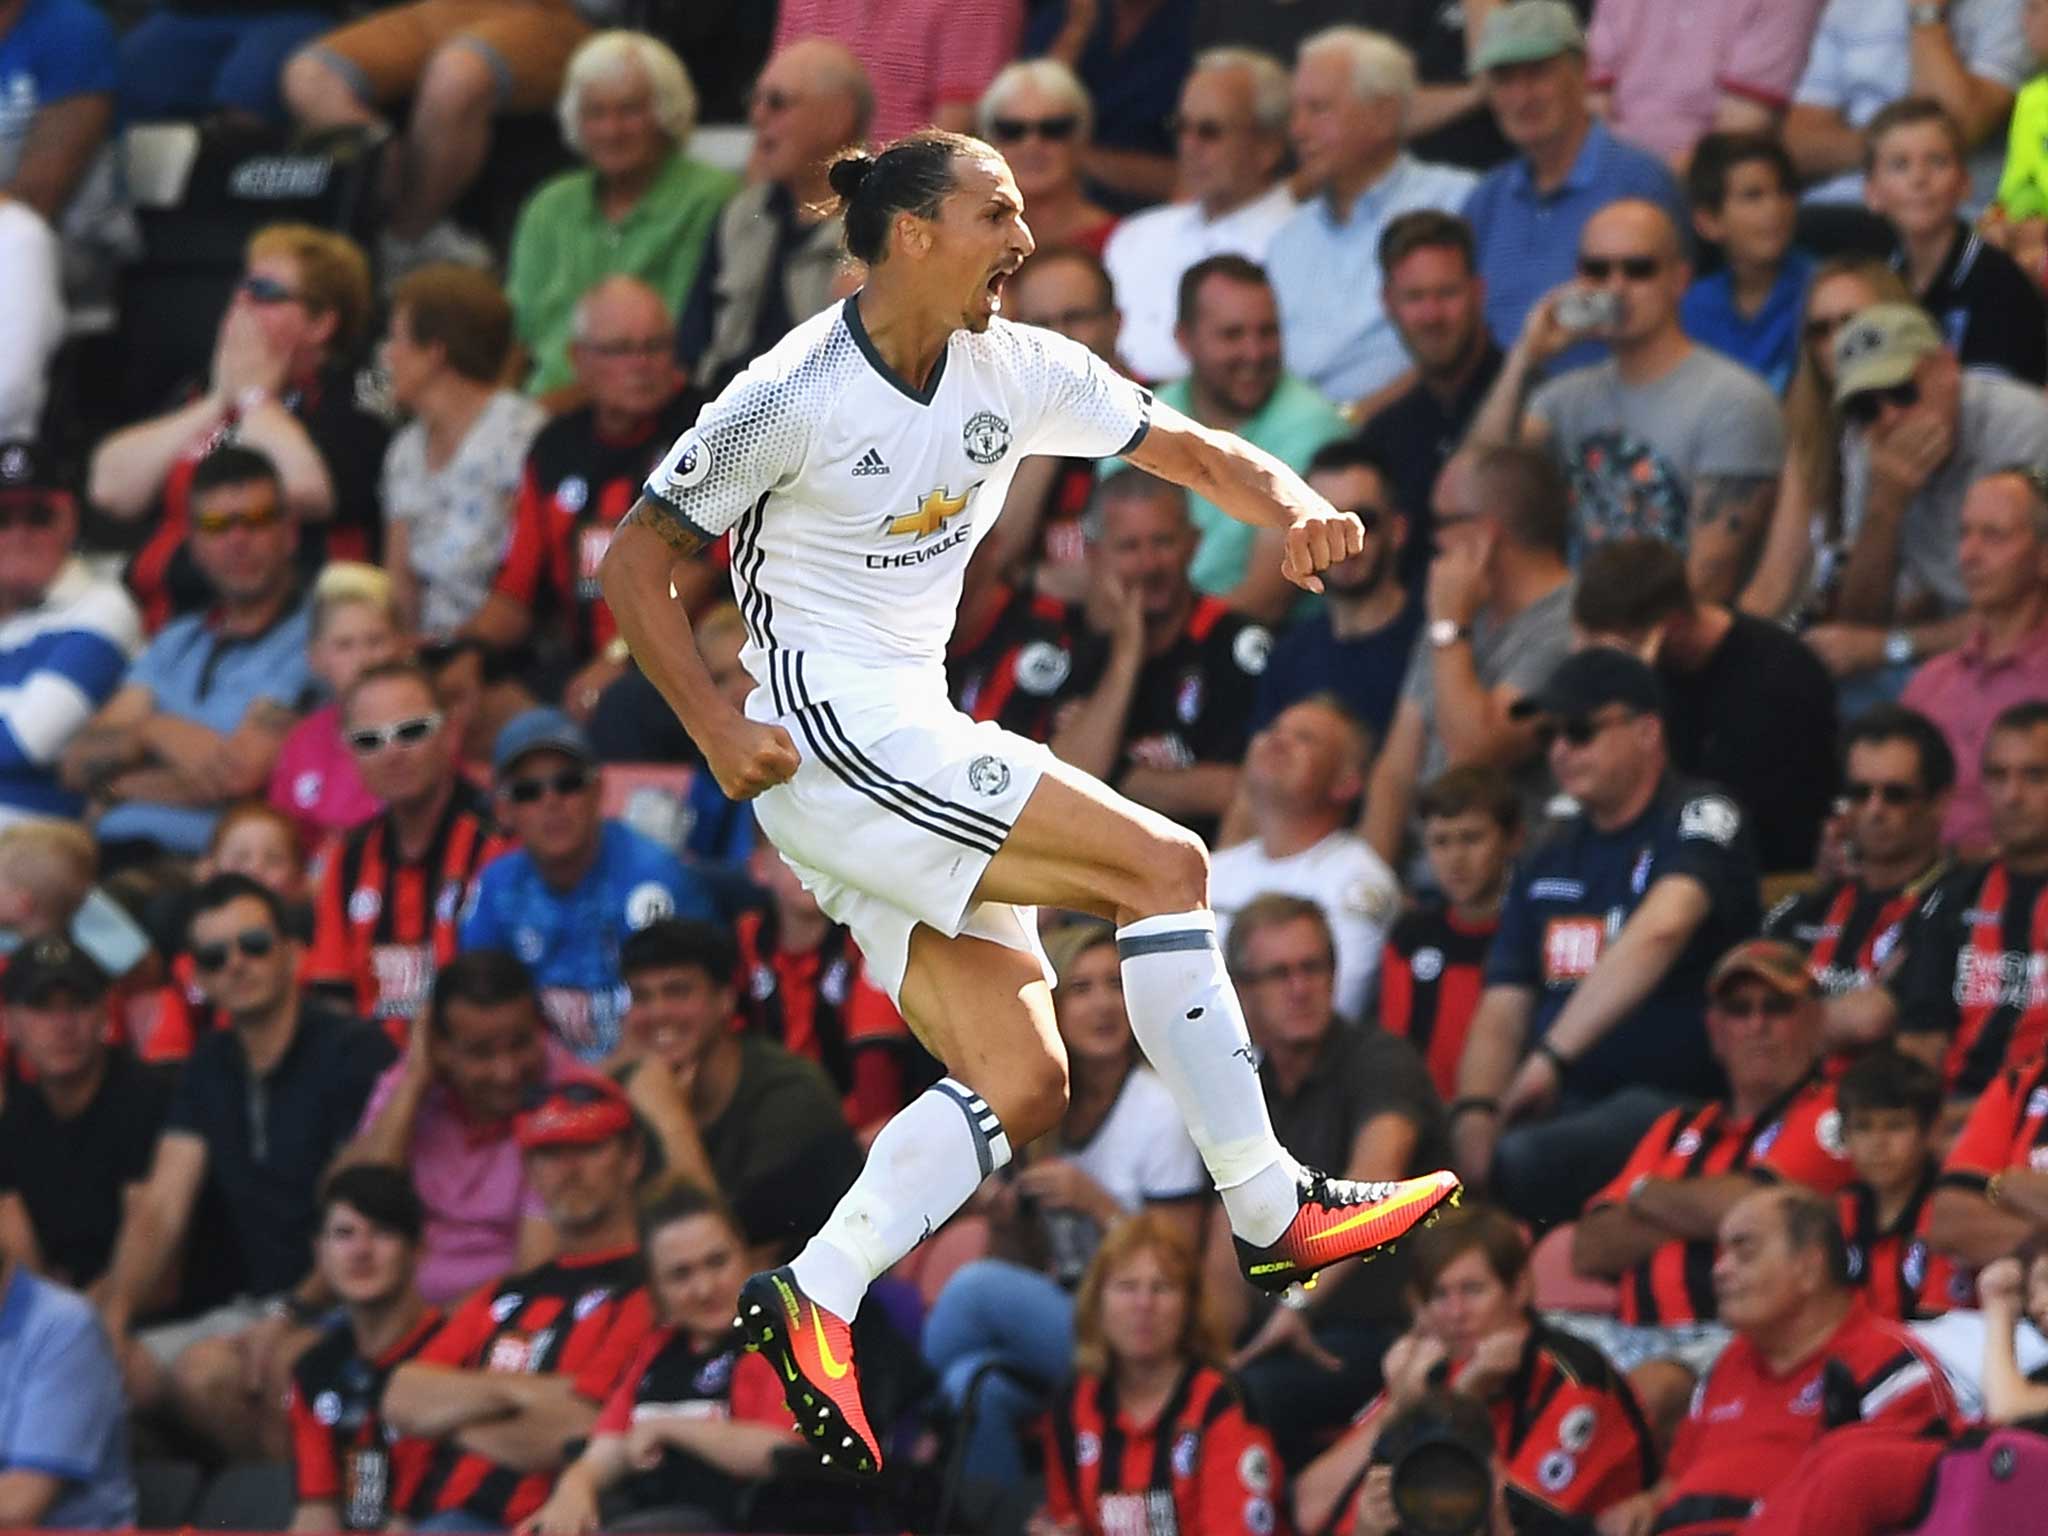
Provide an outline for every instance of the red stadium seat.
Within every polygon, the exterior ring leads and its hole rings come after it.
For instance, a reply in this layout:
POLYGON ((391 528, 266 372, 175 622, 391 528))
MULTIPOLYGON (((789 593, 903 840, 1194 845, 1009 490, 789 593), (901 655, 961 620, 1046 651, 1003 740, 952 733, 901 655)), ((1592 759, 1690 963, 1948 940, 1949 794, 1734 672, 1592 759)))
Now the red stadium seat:
POLYGON ((1571 1259, 1574 1225, 1568 1224, 1554 1229, 1535 1245, 1530 1259, 1537 1308, 1548 1310, 1561 1310, 1611 1315, 1617 1310, 1618 1292, 1612 1284, 1582 1277, 1574 1271, 1571 1259))

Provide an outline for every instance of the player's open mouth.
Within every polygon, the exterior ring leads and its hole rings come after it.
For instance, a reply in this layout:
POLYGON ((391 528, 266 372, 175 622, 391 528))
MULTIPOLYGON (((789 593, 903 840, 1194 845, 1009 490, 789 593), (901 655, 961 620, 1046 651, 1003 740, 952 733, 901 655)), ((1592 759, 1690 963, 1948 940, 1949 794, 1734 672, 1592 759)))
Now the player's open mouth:
POLYGON ((985 293, 991 312, 1000 312, 1003 288, 1013 269, 999 268, 992 272, 985 285, 985 293))

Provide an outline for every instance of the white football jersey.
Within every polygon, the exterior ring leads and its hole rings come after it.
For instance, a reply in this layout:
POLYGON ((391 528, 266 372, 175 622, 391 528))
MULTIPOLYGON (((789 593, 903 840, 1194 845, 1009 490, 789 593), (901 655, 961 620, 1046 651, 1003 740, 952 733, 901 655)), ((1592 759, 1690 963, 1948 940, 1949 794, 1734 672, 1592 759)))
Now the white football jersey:
POLYGON ((794 656, 801 655, 807 701, 876 687, 877 675, 915 668, 941 680, 969 556, 1002 508, 1017 465, 1028 454, 1104 457, 1129 451, 1142 437, 1150 421, 1151 395, 1063 335, 996 319, 984 333, 955 332, 926 390, 915 392, 888 370, 868 339, 853 298, 805 321, 737 377, 672 448, 645 486, 708 540, 731 530, 732 577, 749 636, 741 660, 787 714, 794 656))

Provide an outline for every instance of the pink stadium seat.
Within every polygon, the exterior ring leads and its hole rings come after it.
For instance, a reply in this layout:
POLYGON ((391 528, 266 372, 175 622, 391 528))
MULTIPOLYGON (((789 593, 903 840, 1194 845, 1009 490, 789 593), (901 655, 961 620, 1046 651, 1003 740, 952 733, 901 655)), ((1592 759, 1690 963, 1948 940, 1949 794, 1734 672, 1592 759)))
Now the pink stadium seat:
POLYGON ((1574 1225, 1567 1224, 1554 1229, 1535 1245, 1531 1255, 1536 1304, 1539 1309, 1611 1314, 1617 1309, 1618 1291, 1609 1283, 1580 1277, 1572 1268, 1571 1255, 1574 1225))

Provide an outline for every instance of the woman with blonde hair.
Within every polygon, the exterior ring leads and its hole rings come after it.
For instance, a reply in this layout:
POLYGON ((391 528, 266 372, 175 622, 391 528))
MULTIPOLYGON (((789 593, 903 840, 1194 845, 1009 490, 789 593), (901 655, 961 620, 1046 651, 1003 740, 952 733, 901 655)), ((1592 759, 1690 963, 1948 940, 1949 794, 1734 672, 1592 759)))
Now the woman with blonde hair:
POLYGON ((367 668, 397 658, 403 645, 389 576, 374 565, 346 562, 327 566, 313 587, 308 659, 325 692, 327 701, 286 735, 274 766, 266 798, 287 818, 304 846, 317 846, 328 834, 349 830, 374 816, 382 805, 365 786, 341 734, 339 700, 367 668))
POLYGON ((1090 199, 1082 181, 1082 160, 1093 135, 1093 105, 1085 87, 1069 67, 1053 59, 1042 58, 1012 63, 999 72, 982 95, 977 110, 978 134, 1003 153, 1026 203, 1029 224, 1040 248, 1078 247, 1098 258, 1117 222, 1115 214, 1090 199))
POLYGON ((1819 265, 1807 292, 1798 358, 1784 405, 1788 454, 1759 566, 1739 600, 1742 611, 1771 620, 1787 620, 1802 625, 1827 619, 1846 553, 1841 492, 1842 421, 1834 403, 1833 341, 1852 316, 1875 303, 1913 303, 1900 276, 1879 258, 1852 256, 1832 259, 1819 265))
POLYGON ((1281 1468, 1270 1435, 1249 1419, 1232 1382, 1219 1367, 1225 1340, 1202 1300, 1198 1252, 1179 1225, 1148 1211, 1126 1219, 1108 1231, 1083 1277, 1075 1302, 1075 1380, 1055 1401, 1045 1435, 1046 1507, 1031 1521, 1032 1536, 1087 1536, 1164 1529, 1190 1536, 1272 1536, 1281 1499, 1281 1468), (1153 1520, 1151 1511, 1163 1505, 1174 1512, 1171 1525, 1153 1520))

